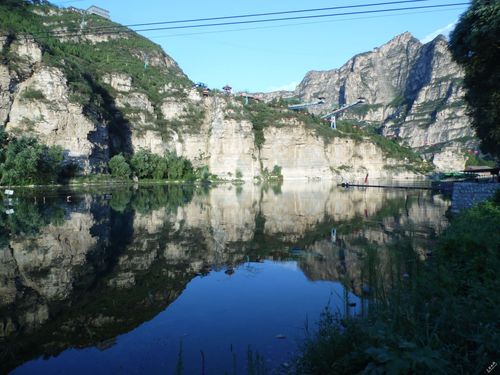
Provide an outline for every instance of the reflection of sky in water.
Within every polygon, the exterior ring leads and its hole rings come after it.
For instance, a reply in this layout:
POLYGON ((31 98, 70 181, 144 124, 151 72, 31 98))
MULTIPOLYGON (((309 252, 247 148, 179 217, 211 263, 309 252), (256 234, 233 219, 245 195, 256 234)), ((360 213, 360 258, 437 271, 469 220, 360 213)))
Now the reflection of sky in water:
MULTIPOLYGON (((201 349, 204 353, 206 374, 221 374, 232 369, 231 345, 236 355, 236 362, 241 374, 247 363, 247 349, 249 345, 266 358, 267 367, 271 368, 288 360, 290 354, 296 353, 297 347, 303 337, 307 318, 311 327, 328 303, 333 310, 343 311, 343 289, 339 283, 322 281, 312 282, 307 279, 294 262, 278 262, 266 261, 262 263, 246 263, 236 268, 234 274, 228 276, 223 270, 194 278, 186 287, 181 296, 162 312, 129 333, 119 336, 115 345, 103 351, 93 348, 78 350, 71 349, 65 351, 57 357, 46 360, 40 359, 26 363, 13 372, 17 374, 39 373, 62 374, 157 373, 174 374, 180 345, 182 340, 185 374, 201 374, 201 349), (284 339, 276 337, 284 334, 284 339)), ((358 301, 357 297, 350 295, 350 301, 358 301)))

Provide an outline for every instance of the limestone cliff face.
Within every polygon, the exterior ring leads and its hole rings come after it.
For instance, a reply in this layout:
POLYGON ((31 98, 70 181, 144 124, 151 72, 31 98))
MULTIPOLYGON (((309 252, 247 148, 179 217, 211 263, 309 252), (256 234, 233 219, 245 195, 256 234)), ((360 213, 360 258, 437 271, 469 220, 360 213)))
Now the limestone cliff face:
MULTIPOLYGON (((144 148, 160 155, 172 151, 191 160, 195 166, 207 165, 211 172, 223 178, 230 178, 241 172, 243 179, 252 179, 279 165, 284 178, 355 180, 368 174, 374 178, 401 178, 416 177, 409 164, 390 158, 368 138, 356 141, 347 136, 328 139, 318 136, 301 121, 291 118, 266 125, 263 131, 264 143, 257 145, 254 125, 242 102, 235 97, 218 94, 203 97, 200 92, 190 87, 189 81, 173 60, 156 45, 130 34, 110 39, 83 35, 71 40, 59 39, 67 60, 54 61, 54 56, 48 56, 42 42, 26 34, 0 40, 1 52, 8 57, 0 61, 0 124, 12 135, 30 135, 49 145, 59 145, 64 149, 66 162, 78 164, 81 173, 106 172, 108 159, 119 152, 130 154, 144 148), (102 54, 85 62, 88 66, 76 67, 72 48, 65 45, 79 42, 87 54, 102 54), (123 43, 124 55, 115 58, 116 67, 110 68, 110 64, 98 65, 100 59, 107 60, 119 43, 123 43), (128 58, 124 68, 122 59, 128 58)), ((407 84, 414 68, 409 62, 404 70, 397 67, 404 49, 415 60, 422 48, 406 34, 373 53, 377 57, 358 56, 339 71, 309 74, 299 88, 301 97, 309 98, 321 92, 332 102, 348 102, 360 95, 368 96, 371 103, 384 103, 390 100, 407 84), (398 77, 393 77, 385 70, 387 57, 392 59, 393 70, 399 69, 398 77)), ((434 128, 422 135, 412 127, 387 122, 386 132, 397 126, 400 135, 412 140, 412 146, 421 145, 418 140, 434 128)), ((367 113, 363 119, 393 118, 399 107, 383 108, 377 104, 377 111, 367 113)), ((410 89, 416 104, 436 100, 433 91, 410 89)), ((54 23, 54 17, 60 17, 67 25, 70 12, 59 9, 39 14, 54 23)), ((443 132, 440 124, 434 131, 443 140, 460 135, 461 129, 443 132)), ((448 109, 444 109, 433 118, 449 123, 448 109)), ((451 98, 460 96, 460 89, 442 87, 451 98)), ((410 107, 407 118, 416 118, 421 115, 410 107)), ((80 18, 76 17, 74 21, 78 26, 80 18)))
POLYGON ((68 97, 70 93, 68 89, 66 79, 62 72, 55 68, 42 66, 38 69, 26 80, 17 85, 6 124, 6 131, 16 134, 35 134, 38 140, 47 145, 60 145, 65 151, 67 158, 77 163, 84 172, 89 172, 93 166, 97 166, 101 162, 106 162, 109 158, 107 135, 103 125, 92 121, 84 115, 82 106, 69 101, 68 97), (104 133, 102 137, 96 135, 104 133))
MULTIPOLYGON (((343 118, 378 124, 383 135, 392 137, 418 151, 435 164, 438 169, 463 168, 465 163, 465 148, 477 143, 467 115, 463 98, 462 71, 452 60, 445 37, 440 36, 427 44, 423 45, 409 33, 403 33, 377 49, 353 57, 339 69, 327 71, 312 71, 307 74, 294 92, 280 93, 281 97, 297 97, 307 102, 321 95, 327 99, 324 106, 311 109, 312 113, 326 113, 331 106, 349 104, 353 102, 359 97, 366 97, 367 103, 344 113, 343 118), (442 162, 443 157, 447 159, 448 164, 442 162)), ((270 93, 267 98, 272 100, 276 95, 270 93)))

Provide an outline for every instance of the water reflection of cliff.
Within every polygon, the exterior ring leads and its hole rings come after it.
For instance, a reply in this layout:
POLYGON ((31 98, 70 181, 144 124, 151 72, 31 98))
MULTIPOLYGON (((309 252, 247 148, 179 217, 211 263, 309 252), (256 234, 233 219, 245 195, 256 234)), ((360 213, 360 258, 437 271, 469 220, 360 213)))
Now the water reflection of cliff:
POLYGON ((373 189, 361 190, 341 190, 322 183, 305 185, 287 183, 278 189, 268 189, 252 185, 237 187, 226 185, 206 190, 175 186, 157 186, 135 190, 131 188, 95 193, 72 193, 71 203, 66 203, 61 194, 51 193, 51 198, 42 198, 43 193, 22 196, 14 205, 14 214, 1 214, 0 282, 0 370, 4 372, 27 360, 42 355, 55 355, 69 347, 112 346, 113 338, 152 318, 178 297, 192 278, 218 267, 234 268, 243 262, 264 259, 296 259, 304 272, 311 280, 347 280, 359 291, 360 279, 359 257, 367 243, 383 249, 393 241, 409 235, 416 248, 425 252, 430 237, 441 231, 447 203, 427 193, 411 193, 373 189))

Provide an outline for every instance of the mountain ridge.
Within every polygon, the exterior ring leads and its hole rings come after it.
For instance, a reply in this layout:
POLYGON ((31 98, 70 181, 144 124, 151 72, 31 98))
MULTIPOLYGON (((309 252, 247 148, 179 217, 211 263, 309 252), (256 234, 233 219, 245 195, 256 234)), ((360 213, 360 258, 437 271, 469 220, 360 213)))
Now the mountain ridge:
MULTIPOLYGON (((360 132, 345 124, 341 132, 332 130, 318 118, 292 113, 284 103, 265 104, 245 101, 242 97, 220 93, 215 90, 207 96, 197 89, 172 58, 152 42, 133 32, 119 32, 114 38, 93 38, 89 32, 80 38, 78 33, 82 33, 80 17, 67 10, 45 5, 29 5, 13 10, 0 5, 0 28, 7 36, 0 42, 0 122, 10 136, 29 135, 50 146, 55 145, 62 147, 66 163, 75 163, 82 174, 109 172, 107 163, 112 156, 122 153, 128 157, 139 150, 144 149, 160 155, 173 152, 190 160, 195 168, 206 166, 221 179, 241 175, 243 179, 260 178, 280 166, 284 178, 334 179, 340 181, 362 179, 368 174, 374 178, 395 178, 414 177, 429 169, 430 165, 408 150, 369 132, 360 132), (72 33, 70 40, 64 32, 51 37, 39 37, 47 34, 47 27, 72 33)), ((108 21, 96 16, 88 16, 88 26, 107 25, 108 21)), ((364 59, 358 56, 356 65, 364 59)))
POLYGON ((352 103, 359 97, 367 98, 367 103, 345 112, 342 118, 357 121, 376 127, 380 133, 412 148, 434 163, 440 169, 463 169, 466 161, 466 152, 470 149, 476 149, 478 144, 470 119, 467 115, 462 82, 463 72, 452 59, 444 36, 440 35, 427 43, 422 43, 408 31, 396 36, 386 43, 369 51, 355 55, 338 68, 327 70, 310 70, 304 77, 295 90, 287 92, 272 93, 264 93, 263 97, 267 100, 295 97, 304 102, 312 101, 319 96, 325 97, 325 106, 311 108, 310 112, 317 115, 326 113, 328 108, 352 103))

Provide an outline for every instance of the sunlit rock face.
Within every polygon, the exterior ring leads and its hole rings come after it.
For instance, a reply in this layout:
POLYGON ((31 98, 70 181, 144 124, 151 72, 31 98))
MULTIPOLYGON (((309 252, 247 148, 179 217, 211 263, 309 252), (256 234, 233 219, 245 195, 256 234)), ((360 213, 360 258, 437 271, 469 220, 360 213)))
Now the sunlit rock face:
POLYGON ((66 159, 79 165, 83 172, 90 172, 94 167, 109 159, 107 132, 101 124, 93 122, 84 115, 82 106, 74 103, 69 100, 70 93, 67 84, 66 78, 60 69, 48 67, 39 68, 26 80, 18 84, 8 113, 8 120, 5 125, 6 131, 15 135, 30 134, 34 136, 41 142, 48 145, 59 145, 64 150, 66 159))
MULTIPOLYGON (((0 62, 0 124, 12 135, 31 135, 44 144, 62 146, 65 161, 79 166, 79 173, 107 172, 107 163, 110 157, 120 152, 130 154, 145 149, 159 155, 173 152, 190 160, 195 167, 208 166, 210 172, 222 178, 233 178, 239 174, 244 181, 261 177, 276 166, 280 167, 284 179, 299 179, 358 180, 369 174, 374 178, 412 178, 417 176, 398 160, 390 159, 382 149, 367 139, 355 141, 349 137, 325 139, 296 119, 281 120, 265 126, 262 144, 257 145, 254 126, 242 100, 236 97, 213 93, 207 97, 187 85, 188 79, 173 60, 155 46, 151 51, 133 50, 130 62, 144 64, 143 78, 152 73, 173 78, 165 84, 142 87, 138 78, 117 68, 114 72, 97 72, 91 77, 83 73, 78 82, 61 65, 53 66, 46 60, 41 46, 28 36, 18 38, 13 42, 2 40, 0 44, 13 58, 0 62), (85 86, 88 92, 82 94, 74 87, 85 86), (100 97, 92 103, 88 103, 89 96, 100 97), (157 69, 156 73, 147 69, 157 69)), ((412 74, 410 66, 398 70, 399 52, 403 50, 404 43, 412 43, 411 54, 418 54, 421 48, 407 35, 396 39, 376 52, 374 57, 360 56, 328 78, 328 73, 317 73, 329 102, 356 98, 365 90, 363 85, 370 88, 369 99, 375 103, 386 103, 412 74), (399 70, 399 76, 395 78, 384 72, 388 55, 391 59, 391 72, 399 70), (338 87, 340 81, 345 85, 341 100, 338 87), (375 60, 378 67, 375 72, 368 69, 375 60), (331 87, 337 87, 337 93, 332 95, 331 87)), ((449 124, 449 131, 430 127, 438 143, 460 135, 452 126, 448 112, 444 109, 431 119, 441 119, 449 124)), ((412 127, 404 128, 397 122, 401 135, 412 141, 411 147, 421 147, 427 135, 412 127)), ((316 89, 315 73, 311 73, 301 86, 300 96, 308 99, 316 89)), ((371 120, 390 117, 397 108, 382 109, 377 107, 376 115, 370 112, 362 119, 371 120)), ((443 95, 419 90, 420 96, 414 93, 415 103, 435 101, 443 95)), ((108 38, 79 41, 95 44, 96 48, 107 48, 108 38)), ((462 94, 458 85, 449 95, 457 98, 462 94)), ((413 107, 407 116, 419 116, 420 112, 413 107)), ((64 11, 54 10, 54 15, 64 16, 64 11)), ((443 165, 436 156, 436 165, 443 165)))
POLYGON ((382 46, 355 56, 338 69, 326 71, 309 71, 294 92, 285 92, 264 94, 268 101, 278 97, 297 97, 306 102, 314 101, 319 96, 326 97, 326 105, 319 107, 313 107, 310 111, 317 114, 324 113, 333 106, 354 103, 359 96, 367 99, 367 103, 344 113, 343 118, 357 120, 378 125, 385 136, 394 137, 400 142, 422 153, 428 160, 433 161, 438 170, 463 169, 465 164, 464 151, 472 145, 477 144, 464 101, 463 72, 453 60, 444 37, 440 36, 427 44, 423 44, 409 33, 403 33, 382 46), (443 152, 452 164, 446 165, 440 162, 443 152), (457 143, 461 146, 450 152, 449 145, 457 143))

